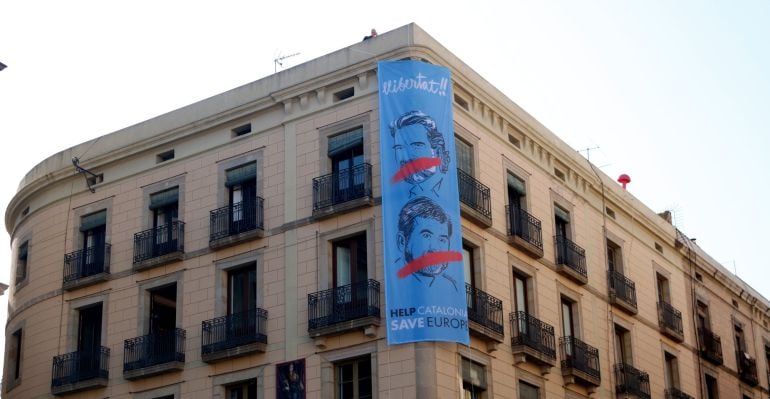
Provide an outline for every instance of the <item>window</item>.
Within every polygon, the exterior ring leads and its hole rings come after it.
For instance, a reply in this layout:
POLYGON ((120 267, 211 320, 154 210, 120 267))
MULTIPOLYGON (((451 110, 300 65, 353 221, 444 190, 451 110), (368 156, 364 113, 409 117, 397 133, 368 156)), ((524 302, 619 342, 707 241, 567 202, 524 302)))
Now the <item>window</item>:
POLYGON ((463 245, 463 262, 465 283, 469 285, 473 288, 477 288, 476 285, 475 276, 476 270, 474 258, 474 248, 468 245, 463 245))
POLYGON ((507 175, 507 192, 508 202, 512 212, 521 209, 526 209, 526 189, 524 180, 509 172, 507 175))
POLYGON ((27 276, 28 256, 28 241, 24 241, 18 248, 17 260, 16 267, 16 273, 15 284, 17 285, 26 280, 27 276))
POLYGON ((83 255, 82 265, 83 269, 81 275, 86 276, 102 272, 104 269, 106 238, 106 209, 98 212, 81 217, 80 227, 83 255))
POLYGON ((608 270, 613 271, 623 274, 623 269, 622 248, 617 244, 610 240, 606 241, 607 252, 608 270))
POLYGON ((568 337, 577 337, 575 314, 574 310, 575 302, 565 297, 561 297, 561 306, 562 326, 563 336, 568 337))
POLYGON ((356 236, 336 241, 333 244, 333 251, 332 255, 333 267, 333 281, 334 287, 338 287, 356 283, 364 282, 368 279, 366 245, 366 234, 361 234, 356 236))
POLYGON ((539 399, 539 387, 520 380, 519 383, 519 396, 517 396, 521 399, 539 399))
POLYGON ((568 211, 558 206, 554 206, 555 226, 555 236, 569 239, 571 238, 570 215, 568 211))
POLYGON ((334 93, 333 96, 333 102, 336 102, 344 100, 352 97, 356 94, 355 93, 353 86, 348 88, 344 89, 334 93))
POLYGON ((251 125, 252 124, 249 123, 242 125, 232 129, 231 131, 233 137, 236 137, 251 133, 252 129, 251 125))
POLYGON ((101 346, 102 320, 102 303, 96 304, 78 309, 78 326, 77 351, 81 353, 81 369, 86 370, 98 370, 99 362, 99 355, 101 346))
POLYGON ((486 372, 484 365, 478 363, 466 358, 461 358, 462 375, 463 385, 463 399, 481 399, 486 398, 485 393, 487 389, 486 372))
POLYGON ((372 398, 372 372, 371 359, 368 355, 363 357, 351 360, 340 362, 335 365, 335 380, 336 390, 335 397, 338 399, 368 399, 372 398))
MULTIPOLYGON (((149 329, 150 335, 160 336, 173 338, 176 327, 177 285, 175 283, 165 286, 149 290, 150 298, 149 329)), ((165 348, 174 348, 174 345, 166 345, 165 348)), ((161 344, 162 339, 157 341, 161 344)))
POLYGON ((247 381, 235 384, 228 386, 226 390, 226 399, 257 399, 257 383, 256 379, 247 381))
POLYGON ((708 305, 700 301, 697 301, 696 309, 697 323, 697 328, 699 329, 710 330, 710 318, 708 305))
POLYGON ((656 251, 657 251, 662 254, 663 253, 663 249, 662 245, 656 242, 654 243, 655 247, 656 251))
POLYGON ((679 389, 680 386, 679 381, 679 377, 678 362, 676 356, 668 352, 664 352, 664 362, 666 383, 666 387, 670 389, 679 389))
POLYGON ((614 219, 616 218, 616 216, 615 211, 608 207, 606 207, 606 214, 610 217, 614 219))
MULTIPOLYGON (((746 348, 745 335, 742 326, 738 324, 734 324, 734 333, 735 345, 736 349, 739 353, 738 356, 743 356, 744 353, 746 353, 746 348)), ((737 361, 738 364, 742 363, 740 357, 737 361)))
POLYGON ((459 106, 467 111, 468 109, 469 111, 469 106, 468 102, 461 97, 456 94, 454 96, 454 102, 459 106))
POLYGON ((519 139, 510 134, 508 136, 508 141, 516 147, 519 148, 521 148, 521 144, 519 139))
POLYGON ((160 254, 170 252, 176 248, 176 243, 178 238, 177 229, 173 228, 173 223, 178 221, 178 205, 179 191, 178 186, 150 195, 150 209, 152 213, 153 241, 156 252, 160 254))
POLYGON ((616 362, 629 365, 633 365, 632 348, 630 331, 616 324, 614 328, 615 332, 615 342, 616 362))
POLYGON ((252 309, 256 308, 256 269, 254 264, 237 269, 228 271, 228 314, 240 313, 252 309))
POLYGON ((235 234, 256 228, 256 212, 257 204, 256 173, 257 169, 256 162, 251 162, 225 171, 226 179, 225 185, 228 191, 229 218, 230 224, 229 228, 231 233, 235 234))
POLYGON ((514 272, 514 282, 513 286, 514 290, 514 311, 523 312, 529 314, 528 309, 529 311, 529 278, 521 274, 514 272))
POLYGON ((23 333, 22 329, 19 329, 11 335, 9 350, 8 364, 6 364, 7 370, 9 370, 11 379, 9 382, 13 382, 18 381, 21 377, 22 346, 22 341, 23 333))
POLYGON ((161 163, 170 160, 174 159, 175 155, 175 151, 172 149, 173 150, 166 151, 161 153, 156 156, 156 163, 161 163))
POLYGON ((566 180, 566 176, 565 176, 564 172, 556 168, 554 168, 554 175, 561 180, 564 181, 566 180))
POLYGON ((103 174, 98 174, 93 176, 87 177, 87 183, 89 187, 91 187, 104 181, 104 177, 103 174))
POLYGON ((460 138, 456 136, 455 145, 456 143, 457 166, 458 170, 459 170, 470 176, 474 176, 474 170, 473 147, 469 144, 460 138))
POLYGON ((706 399, 718 399, 718 387, 716 378, 710 375, 706 374, 704 380, 705 378, 706 390, 706 399))
POLYGON ((657 288, 658 294, 658 301, 661 303, 671 304, 669 283, 668 279, 659 273, 656 273, 657 288))
POLYGON ((359 127, 355 129, 329 137, 328 142, 328 156, 332 165, 332 202, 336 204, 363 197, 366 187, 366 181, 364 167, 363 128, 359 127))

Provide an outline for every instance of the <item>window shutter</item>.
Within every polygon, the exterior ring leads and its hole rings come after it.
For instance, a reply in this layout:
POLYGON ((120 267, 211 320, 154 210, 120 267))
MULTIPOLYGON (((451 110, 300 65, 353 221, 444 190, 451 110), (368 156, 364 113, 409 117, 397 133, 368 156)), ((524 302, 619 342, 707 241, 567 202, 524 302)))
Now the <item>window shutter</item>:
POLYGON ((354 130, 329 137, 328 142, 328 156, 333 157, 344 152, 363 145, 363 128, 359 128, 354 130))
POLYGON ((174 187, 174 188, 156 193, 151 195, 150 200, 150 204, 149 208, 153 210, 161 208, 178 203, 178 187, 174 187))
POLYGON ((247 182, 256 180, 256 162, 252 162, 232 169, 226 171, 226 181, 225 185, 228 187, 239 185, 247 182))
POLYGON ((459 139, 455 140, 456 145, 457 163, 457 168, 462 171, 471 176, 475 175, 474 174, 473 167, 473 159, 472 148, 470 145, 459 139))
POLYGON ((571 222, 570 221, 570 216, 568 212, 557 206, 555 206, 554 209, 555 216, 560 219, 567 223, 571 222))
POLYGON ((522 196, 526 195, 525 184, 523 180, 509 173, 507 176, 507 185, 522 196))
POLYGON ((87 231, 100 226, 106 225, 106 210, 102 210, 102 211, 81 217, 80 230, 82 232, 87 231))

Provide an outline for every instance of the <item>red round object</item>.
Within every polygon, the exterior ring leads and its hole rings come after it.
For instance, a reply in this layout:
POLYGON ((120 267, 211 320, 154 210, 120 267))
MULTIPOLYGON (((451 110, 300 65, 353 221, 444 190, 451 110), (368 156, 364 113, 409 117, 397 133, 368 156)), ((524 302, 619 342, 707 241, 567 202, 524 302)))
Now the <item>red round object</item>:
POLYGON ((631 177, 626 174, 621 174, 618 178, 617 180, 619 183, 626 184, 631 182, 631 177))

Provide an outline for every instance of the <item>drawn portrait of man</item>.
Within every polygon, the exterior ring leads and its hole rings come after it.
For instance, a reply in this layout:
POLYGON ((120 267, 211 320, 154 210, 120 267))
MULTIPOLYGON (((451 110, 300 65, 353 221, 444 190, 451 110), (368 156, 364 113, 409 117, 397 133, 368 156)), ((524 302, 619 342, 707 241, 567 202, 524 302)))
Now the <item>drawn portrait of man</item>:
POLYGON ((446 148, 444 136, 438 129, 434 119, 420 111, 413 110, 405 113, 390 123, 390 133, 393 140, 393 150, 398 170, 391 180, 394 183, 405 181, 413 186, 410 191, 410 197, 421 194, 426 190, 430 190, 437 195, 450 163, 450 156, 446 148))
POLYGON ((398 219, 398 232, 396 240, 398 248, 402 255, 397 262, 404 265, 398 270, 398 277, 402 278, 411 275, 419 281, 427 283, 430 288, 438 277, 442 277, 450 282, 458 290, 457 281, 445 272, 451 261, 463 260, 461 253, 451 251, 450 246, 453 226, 450 218, 437 202, 425 196, 417 196, 408 201, 401 210, 398 219))

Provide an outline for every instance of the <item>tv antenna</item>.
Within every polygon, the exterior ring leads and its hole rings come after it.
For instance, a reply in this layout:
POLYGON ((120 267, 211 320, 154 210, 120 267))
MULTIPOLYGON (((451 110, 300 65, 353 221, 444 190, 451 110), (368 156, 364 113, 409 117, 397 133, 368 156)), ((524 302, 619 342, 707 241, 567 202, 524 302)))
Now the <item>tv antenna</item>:
POLYGON ((584 151, 586 152, 586 157, 589 162, 590 162, 590 151, 599 149, 601 147, 595 146, 597 147, 592 147, 579 150, 576 152, 580 153, 584 151))
POLYGON ((277 73, 277 67, 279 66, 283 66, 283 62, 282 61, 288 58, 296 56, 300 54, 301 53, 295 53, 288 55, 284 56, 280 56, 274 59, 274 73, 277 73))

